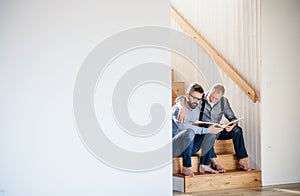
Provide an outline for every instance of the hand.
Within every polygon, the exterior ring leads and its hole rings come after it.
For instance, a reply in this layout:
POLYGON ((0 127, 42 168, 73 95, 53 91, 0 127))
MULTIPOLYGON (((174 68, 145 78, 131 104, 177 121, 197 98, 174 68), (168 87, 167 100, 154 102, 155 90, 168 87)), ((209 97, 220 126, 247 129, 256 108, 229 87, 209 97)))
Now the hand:
POLYGON ((215 125, 211 125, 210 127, 209 125, 208 132, 208 133, 212 134, 216 134, 222 131, 223 129, 224 128, 215 125))
POLYGON ((178 117, 177 118, 180 123, 182 123, 186 121, 187 119, 186 118, 186 114, 185 109, 181 106, 177 108, 179 108, 178 115, 178 117))
POLYGON ((226 126, 225 129, 227 132, 233 131, 232 130, 237 124, 236 123, 232 123, 232 125, 226 126))

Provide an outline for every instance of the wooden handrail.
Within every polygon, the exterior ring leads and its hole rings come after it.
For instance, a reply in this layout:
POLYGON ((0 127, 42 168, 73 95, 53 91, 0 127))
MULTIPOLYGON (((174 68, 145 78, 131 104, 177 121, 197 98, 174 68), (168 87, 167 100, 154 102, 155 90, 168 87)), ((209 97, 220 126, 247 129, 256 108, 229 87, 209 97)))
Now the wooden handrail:
POLYGON ((207 42, 196 30, 187 20, 185 20, 183 16, 172 6, 171 7, 171 14, 172 18, 176 21, 187 34, 194 38, 194 39, 214 61, 235 83, 239 86, 254 103, 259 100, 255 90, 251 87, 225 59, 207 42))

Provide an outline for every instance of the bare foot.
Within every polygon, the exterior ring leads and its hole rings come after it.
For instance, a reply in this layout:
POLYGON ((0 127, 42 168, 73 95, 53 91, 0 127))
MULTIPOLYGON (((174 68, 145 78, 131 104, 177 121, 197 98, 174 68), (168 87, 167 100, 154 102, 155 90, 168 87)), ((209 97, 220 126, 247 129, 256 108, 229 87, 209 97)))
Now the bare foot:
POLYGON ((215 170, 216 170, 220 173, 224 173, 227 171, 219 164, 212 164, 212 168, 215 170))
POLYGON ((182 173, 186 176, 188 176, 193 177, 194 175, 193 171, 192 171, 191 167, 183 167, 183 169, 182 173))
POLYGON ((248 168, 246 164, 244 164, 243 159, 241 159, 238 161, 237 168, 238 170, 247 171, 251 171, 251 168, 248 168))
POLYGON ((218 163, 216 158, 211 158, 211 161, 212 169, 216 170, 220 173, 224 173, 227 171, 218 163))
POLYGON ((211 168, 210 166, 201 164, 199 167, 199 172, 202 173, 210 173, 215 174, 220 173, 218 171, 211 168))

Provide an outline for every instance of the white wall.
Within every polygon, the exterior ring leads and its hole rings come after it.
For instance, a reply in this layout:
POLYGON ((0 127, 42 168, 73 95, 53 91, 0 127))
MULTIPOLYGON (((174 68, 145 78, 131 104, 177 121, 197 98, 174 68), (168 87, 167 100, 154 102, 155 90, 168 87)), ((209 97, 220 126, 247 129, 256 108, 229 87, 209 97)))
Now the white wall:
MULTIPOLYGON (((102 163, 89 152, 81 141, 77 132, 73 114, 73 90, 77 74, 83 61, 94 47, 103 40, 115 33, 133 27, 148 25, 169 26, 169 1, 156 0, 152 1, 131 0, 125 1, 112 0, 88 1, 83 0, 75 1, 68 0, 20 1, 7 1, 0 2, 0 93, 0 190, 4 188, 6 196, 75 195, 171 195, 171 165, 153 171, 136 173, 122 171, 114 169, 102 163)), ((169 96, 165 96, 165 101, 170 104, 169 96)), ((164 135, 165 141, 169 141, 167 135, 164 135)), ((155 148, 155 141, 151 147, 155 148)), ((107 150, 104 145, 102 150, 107 150)), ((145 97, 140 101, 146 101, 145 97)), ((103 96, 107 95, 103 91, 103 96)))
POLYGON ((300 0, 261 0, 261 7, 262 20, 261 24, 262 48, 261 52, 262 56, 262 128, 262 164, 263 184, 266 185, 300 182, 300 169, 299 171, 300 159, 299 155, 300 143, 299 141, 300 135, 299 127, 297 125, 299 121, 300 111, 299 99, 300 93, 299 83, 300 83, 299 49, 300 43, 300 0))

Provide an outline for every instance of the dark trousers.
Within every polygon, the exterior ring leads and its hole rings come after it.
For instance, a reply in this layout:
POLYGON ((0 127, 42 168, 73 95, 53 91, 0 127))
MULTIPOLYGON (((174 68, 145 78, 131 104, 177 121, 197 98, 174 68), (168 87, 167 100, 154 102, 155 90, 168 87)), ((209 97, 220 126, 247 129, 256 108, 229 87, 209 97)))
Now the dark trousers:
MULTIPOLYGON (((210 137, 215 138, 219 140, 224 140, 233 139, 234 148, 235 150, 236 156, 238 160, 241 159, 248 157, 248 155, 245 146, 243 135, 242 128, 236 125, 232 130, 233 131, 228 132, 225 130, 224 130, 217 134, 216 135, 210 134, 209 133, 210 137)), ((212 157, 210 158, 216 158, 216 154, 215 153, 214 148, 212 148, 212 157)))

